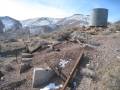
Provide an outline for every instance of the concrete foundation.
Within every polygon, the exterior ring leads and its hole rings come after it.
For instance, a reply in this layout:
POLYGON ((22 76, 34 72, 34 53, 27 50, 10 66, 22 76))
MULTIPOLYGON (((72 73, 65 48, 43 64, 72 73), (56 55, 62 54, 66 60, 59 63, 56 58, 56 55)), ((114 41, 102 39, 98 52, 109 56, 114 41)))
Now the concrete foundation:
POLYGON ((44 69, 46 68, 34 68, 33 75, 33 80, 32 85, 33 83, 33 88, 39 88, 43 85, 49 82, 49 80, 53 77, 55 73, 49 68, 44 69))

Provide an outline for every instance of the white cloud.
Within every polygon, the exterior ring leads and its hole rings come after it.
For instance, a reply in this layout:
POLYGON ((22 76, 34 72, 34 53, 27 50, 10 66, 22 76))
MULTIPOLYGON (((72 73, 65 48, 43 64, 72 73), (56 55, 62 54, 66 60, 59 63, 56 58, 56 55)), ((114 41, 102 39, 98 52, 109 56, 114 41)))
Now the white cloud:
POLYGON ((31 5, 20 1, 21 0, 0 0, 0 9, 1 13, 0 11, 0 16, 10 16, 17 19, 21 20, 22 18, 22 20, 25 19, 39 17, 54 17, 58 18, 59 17, 63 17, 71 15, 73 13, 64 10, 58 9, 60 8, 55 8, 50 6, 46 6, 39 3, 31 5))

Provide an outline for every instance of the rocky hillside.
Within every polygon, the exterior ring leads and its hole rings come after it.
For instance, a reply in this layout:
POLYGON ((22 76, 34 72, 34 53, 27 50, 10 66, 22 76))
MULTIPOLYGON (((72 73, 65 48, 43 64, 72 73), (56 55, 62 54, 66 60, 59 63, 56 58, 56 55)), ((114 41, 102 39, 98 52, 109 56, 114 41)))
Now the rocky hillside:
POLYGON ((35 18, 22 21, 23 26, 30 26, 28 27, 33 26, 38 26, 51 25, 56 23, 59 19, 55 18, 42 17, 40 18, 35 18))
POLYGON ((84 25, 84 26, 88 25, 89 16, 85 16, 81 14, 75 14, 69 17, 61 18, 53 18, 45 17, 30 19, 22 21, 21 22, 23 26, 24 27, 28 27, 30 30, 32 34, 37 34, 35 33, 39 34, 48 33, 52 31, 59 30, 66 28, 74 27, 77 26, 79 27, 84 25))
POLYGON ((62 25, 68 25, 66 26, 70 25, 68 26, 73 25, 78 26, 82 25, 86 25, 84 26, 88 25, 88 22, 89 16, 85 16, 81 14, 75 14, 69 17, 64 18, 58 21, 57 24, 62 25))
POLYGON ((1 21, 0 19, 0 33, 3 33, 3 30, 4 26, 2 22, 1 21))
POLYGON ((4 29, 4 33, 6 31, 13 30, 17 30, 22 28, 22 23, 21 25, 20 21, 17 20, 7 16, 3 16, 5 17, 0 17, 0 19, 4 25, 5 26, 4 29))
POLYGON ((27 36, 29 33, 30 31, 31 35, 37 35, 49 33, 54 31, 58 31, 70 29, 76 27, 87 26, 89 23, 88 24, 89 16, 81 15, 83 14, 75 14, 73 15, 68 17, 62 18, 54 18, 46 17, 36 18, 20 21, 13 18, 7 16, 1 17, 0 16, 1 24, 0 22, 1 29, 0 27, 1 31, 0 32, 4 32, 4 33, 3 37, 14 38, 19 37, 17 36, 22 37, 27 36))
POLYGON ((2 16, 4 17, 0 17, 0 22, 1 20, 0 25, 1 26, 0 29, 1 30, 0 33, 2 32, 2 34, 0 36, 0 40, 10 39, 14 39, 18 37, 26 37, 24 36, 28 34, 28 29, 22 27, 22 25, 20 21, 13 18, 6 16, 2 16))

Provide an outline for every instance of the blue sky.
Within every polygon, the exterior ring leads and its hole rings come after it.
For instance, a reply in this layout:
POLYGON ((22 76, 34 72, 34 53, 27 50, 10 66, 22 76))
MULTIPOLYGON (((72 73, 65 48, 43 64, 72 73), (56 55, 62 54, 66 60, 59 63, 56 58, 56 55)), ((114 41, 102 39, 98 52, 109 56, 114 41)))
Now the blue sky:
POLYGON ((92 9, 95 8, 105 8, 109 9, 109 21, 115 21, 120 20, 120 12, 119 14, 120 8, 120 0, 0 0, 0 12, 1 10, 0 16, 10 16, 17 19, 21 20, 30 18, 41 17, 53 17, 58 18, 70 16, 74 14, 81 14, 90 15, 92 9))

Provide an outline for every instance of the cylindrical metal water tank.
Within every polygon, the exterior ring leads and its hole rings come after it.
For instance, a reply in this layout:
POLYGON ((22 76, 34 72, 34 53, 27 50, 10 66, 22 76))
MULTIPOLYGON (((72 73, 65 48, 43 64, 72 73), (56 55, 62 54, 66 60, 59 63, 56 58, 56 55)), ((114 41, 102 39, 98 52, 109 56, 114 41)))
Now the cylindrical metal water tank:
POLYGON ((91 19, 90 26, 101 27, 106 27, 107 26, 108 14, 108 9, 102 8, 95 8, 94 10, 93 8, 91 15, 91 19))

